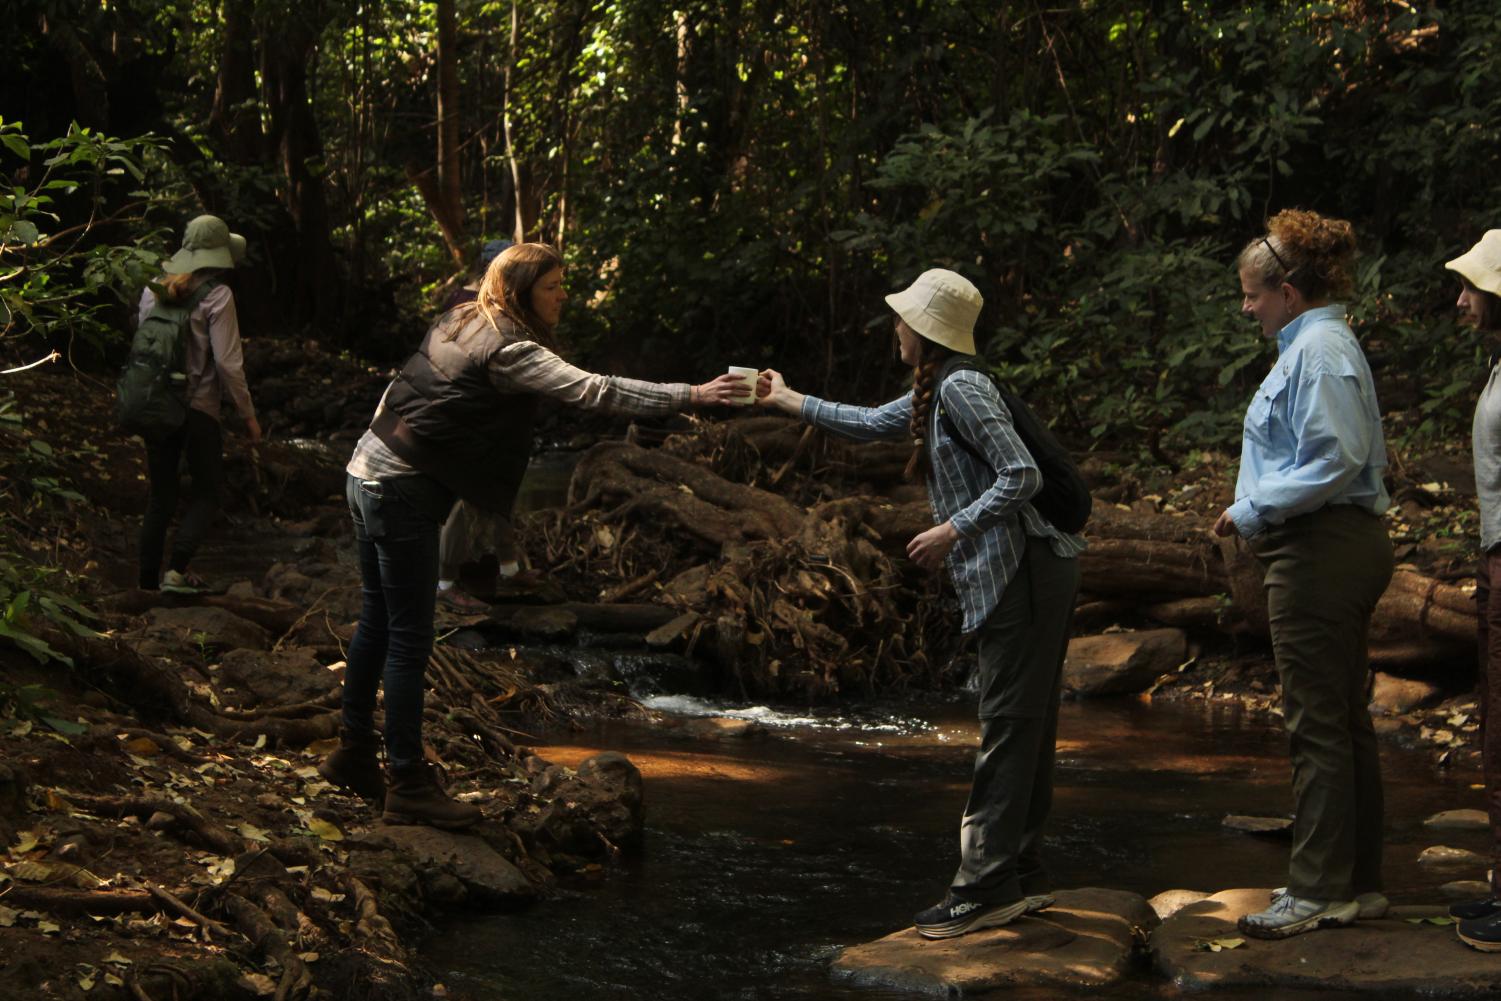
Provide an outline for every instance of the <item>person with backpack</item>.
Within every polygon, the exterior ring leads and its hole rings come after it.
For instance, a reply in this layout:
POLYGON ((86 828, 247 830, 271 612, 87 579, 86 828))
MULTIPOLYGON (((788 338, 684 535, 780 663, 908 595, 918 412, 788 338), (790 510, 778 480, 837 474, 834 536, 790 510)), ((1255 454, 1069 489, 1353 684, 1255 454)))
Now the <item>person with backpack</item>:
POLYGON ((1490 351, 1488 380, 1477 402, 1472 423, 1472 452, 1480 519, 1480 552, 1476 575, 1478 654, 1477 700, 1479 705, 1485 806, 1489 817, 1492 865, 1485 896, 1451 904, 1448 914, 1457 920, 1456 933, 1463 942, 1480 951, 1501 952, 1501 357, 1496 352, 1501 339, 1501 229, 1491 229, 1465 253, 1444 265, 1458 276, 1461 286, 1457 302, 1463 320, 1490 351))
POLYGON ((187 224, 180 250, 166 262, 159 290, 148 285, 140 298, 137 336, 120 390, 121 424, 145 440, 150 494, 139 542, 139 587, 150 590, 191 594, 205 587, 189 565, 217 512, 223 471, 221 401, 227 395, 244 422, 246 434, 252 445, 261 439, 261 431, 244 373, 242 347, 233 293, 223 278, 244 257, 246 242, 215 215, 200 215, 187 224), (191 481, 187 509, 175 535, 165 573, 161 567, 168 527, 178 503, 180 463, 185 459, 191 481), (175 350, 176 365, 141 365, 137 347, 155 331, 175 350), (155 386, 170 378, 174 387, 151 398, 155 386))
POLYGON ((541 399, 629 414, 666 414, 694 405, 729 403, 743 385, 728 374, 701 385, 650 382, 588 373, 560 358, 554 335, 566 297, 562 256, 549 245, 525 242, 508 248, 489 266, 475 301, 442 313, 389 386, 347 466, 346 495, 354 525, 364 601, 346 656, 339 746, 318 767, 327 781, 383 803, 382 822, 462 829, 481 819, 479 807, 449 798, 423 754, 422 721, 425 671, 433 645, 440 528, 459 497, 485 510, 507 514, 531 456, 534 417, 541 399), (377 691, 384 688, 384 745, 388 767, 382 774, 374 719, 377 691))
POLYGON ((1222 538, 1239 534, 1265 569, 1264 589, 1292 765, 1295 815, 1287 885, 1273 892, 1266 910, 1240 917, 1239 929, 1253 938, 1276 939, 1386 914, 1389 902, 1382 892, 1383 800, 1378 747, 1369 711, 1367 642, 1371 616, 1393 573, 1393 549, 1381 516, 1391 504, 1383 480, 1387 456, 1372 373, 1340 302, 1352 289, 1351 266, 1358 245, 1350 223, 1302 210, 1283 210, 1269 221, 1266 233, 1251 240, 1237 257, 1244 315, 1256 318, 1263 336, 1276 342, 1279 356, 1253 397, 1244 419, 1241 463, 1233 502, 1217 519, 1213 531, 1222 538))
MULTIPOLYGON (((1050 880, 1043 861, 1042 832, 1052 803, 1052 779, 1062 672, 1080 577, 1077 557, 1086 545, 1078 535, 1055 526, 1033 505, 1045 483, 1038 459, 1017 432, 1020 425, 991 378, 976 365, 973 331, 984 301, 973 283, 951 270, 924 271, 906 290, 885 297, 893 311, 901 361, 914 369, 914 389, 879 407, 864 407, 835 403, 792 391, 775 369, 764 371, 758 385, 759 402, 779 408, 815 426, 858 439, 911 439, 913 448, 907 476, 925 478, 936 525, 911 539, 907 554, 922 570, 948 569, 963 610, 962 631, 978 637, 980 745, 960 830, 961 862, 941 901, 914 916, 915 929, 926 938, 947 938, 998 925, 1052 905, 1050 880)), ((1077 531, 1088 511, 1087 490, 1067 523, 1077 531)), ((1072 464, 1059 448, 1049 457, 1065 470, 1072 464)), ((1039 451, 1058 448, 1055 442, 1034 442, 1039 451)))

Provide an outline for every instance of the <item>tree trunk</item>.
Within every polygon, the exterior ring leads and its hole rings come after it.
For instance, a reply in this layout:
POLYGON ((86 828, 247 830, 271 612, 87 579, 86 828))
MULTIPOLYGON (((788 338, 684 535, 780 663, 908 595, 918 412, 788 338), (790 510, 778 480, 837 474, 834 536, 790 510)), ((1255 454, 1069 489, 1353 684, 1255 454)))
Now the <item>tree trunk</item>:
POLYGON ((468 260, 462 240, 464 225, 460 160, 460 130, 457 38, 455 0, 436 0, 437 24, 437 205, 442 214, 440 223, 450 254, 460 267, 468 260))

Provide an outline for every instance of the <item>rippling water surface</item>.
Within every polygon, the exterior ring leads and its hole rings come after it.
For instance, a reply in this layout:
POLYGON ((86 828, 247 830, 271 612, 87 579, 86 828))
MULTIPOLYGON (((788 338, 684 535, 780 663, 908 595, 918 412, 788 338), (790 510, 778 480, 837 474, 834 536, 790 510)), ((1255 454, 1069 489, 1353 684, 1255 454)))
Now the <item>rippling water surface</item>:
MULTIPOLYGON (((559 897, 517 914, 469 919, 437 935, 426 951, 451 985, 486 1001, 546 999, 910 999, 915 995, 840 986, 829 982, 827 963, 841 949, 906 927, 913 912, 938 900, 957 862, 957 833, 977 731, 969 703, 864 711, 838 716, 753 706, 726 708, 686 696, 658 696, 654 707, 681 715, 727 715, 761 723, 765 736, 709 742, 674 739, 669 730, 614 724, 541 750, 548 759, 571 765, 600 750, 621 750, 642 770, 647 785, 644 850, 596 882, 568 885, 559 897)), ((1064 704, 1050 858, 1059 887, 1102 885, 1151 895, 1171 887, 1206 890, 1283 884, 1288 843, 1226 832, 1220 822, 1227 813, 1277 815, 1290 809, 1289 777, 1280 722, 1246 718, 1237 708, 1116 703, 1064 704)), ((1478 805, 1472 776, 1434 772, 1424 756, 1384 747, 1388 818, 1388 888, 1396 902, 1431 900, 1437 883, 1450 878, 1418 867, 1416 853, 1436 840, 1421 829, 1422 819, 1441 809, 1478 805)), ((1178 996, 1143 973, 1135 983, 1077 997, 1152 998, 1178 996)), ((1332 992, 1216 992, 1223 998, 1340 999, 1332 992)), ((1031 1000, 1074 996, 1052 988, 1004 995, 1031 1000)), ((1449 834, 1446 843, 1481 847, 1449 834)))

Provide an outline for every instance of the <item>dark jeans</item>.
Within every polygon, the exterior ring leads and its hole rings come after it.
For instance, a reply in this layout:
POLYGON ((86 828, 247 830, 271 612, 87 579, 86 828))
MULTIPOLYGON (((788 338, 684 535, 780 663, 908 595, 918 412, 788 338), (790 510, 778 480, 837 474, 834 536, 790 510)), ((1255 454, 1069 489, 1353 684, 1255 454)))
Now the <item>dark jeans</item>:
POLYGON ((172 435, 146 442, 150 497, 140 536, 139 587, 155 590, 160 584, 161 564, 168 526, 177 507, 179 488, 179 465, 184 456, 191 479, 187 509, 174 538, 169 567, 179 572, 185 571, 218 511, 219 491, 223 476, 222 429, 219 421, 197 410, 189 409, 184 426, 172 435))
POLYGON ((1501 895, 1501 590, 1493 588, 1493 582, 1501 580, 1501 546, 1482 555, 1476 575, 1477 627, 1479 646, 1479 670, 1477 691, 1482 727, 1482 758, 1484 771, 1485 797, 1492 832, 1493 854, 1492 888, 1501 895))
POLYGON ((350 475, 345 491, 353 519, 360 561, 363 603, 359 621, 348 649, 342 700, 342 725, 359 734, 373 733, 377 689, 385 685, 385 741, 388 760, 393 768, 403 768, 422 761, 421 729, 425 670, 433 644, 439 536, 442 518, 434 514, 452 503, 452 495, 427 476, 412 476, 380 481, 364 481, 350 475))
POLYGON ((1252 540, 1251 549, 1266 568, 1265 586, 1275 660, 1281 682, 1284 716, 1292 765, 1295 819, 1287 885, 1293 896, 1341 901, 1382 889, 1383 798, 1378 747, 1368 708, 1368 634, 1371 615, 1393 572, 1393 553, 1382 519, 1351 505, 1335 505, 1287 521, 1252 540))
POLYGON ((1044 540, 1029 537, 1021 563, 998 605, 979 630, 979 648, 981 745, 976 755, 972 787, 961 825, 961 862, 950 889, 963 899, 988 903, 1006 903, 1051 889, 1041 852, 1042 831, 1052 804, 1052 780, 1062 672, 1080 577, 1077 560, 1056 556, 1044 540))

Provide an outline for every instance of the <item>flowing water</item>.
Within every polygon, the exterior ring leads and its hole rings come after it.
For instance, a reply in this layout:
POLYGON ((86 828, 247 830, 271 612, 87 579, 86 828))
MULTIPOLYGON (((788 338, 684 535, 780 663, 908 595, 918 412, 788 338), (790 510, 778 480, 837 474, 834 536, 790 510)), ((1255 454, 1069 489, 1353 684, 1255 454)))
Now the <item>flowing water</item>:
MULTIPOLYGON (((571 765, 600 750, 622 750, 643 770, 646 794, 646 830, 642 850, 593 882, 569 884, 556 897, 517 914, 471 918, 437 936, 426 952, 448 984, 484 1001, 631 999, 896 999, 916 996, 831 983, 827 964, 840 949, 906 927, 913 912, 938 900, 957 862, 957 833, 977 731, 970 702, 832 717, 752 708, 729 712, 767 725, 764 737, 689 742, 660 727, 612 723, 539 750, 550 760, 571 765)), ((1282 885, 1289 842, 1233 833, 1220 826, 1225 814, 1285 815, 1290 807, 1289 773, 1280 721, 1243 713, 1236 705, 1155 705, 1118 701, 1064 704, 1049 857, 1058 887, 1098 885, 1140 892, 1282 885)), ((1385 747, 1389 894, 1396 902, 1433 901, 1438 882, 1480 874, 1431 872, 1415 862, 1418 851, 1439 840, 1420 825, 1434 811, 1478 804, 1474 775, 1435 771, 1424 754, 1385 747)), ((1007 992, 1026 999, 1074 997, 1159 998, 1177 994, 1143 969, 1126 985, 1106 990, 1007 992)), ((1257 990, 1216 994, 1230 999, 1340 998, 1342 993, 1257 990)), ((658 699, 658 708, 685 714, 718 712, 698 699, 658 699)), ((1479 836, 1445 833, 1444 842, 1479 849, 1479 836)))

